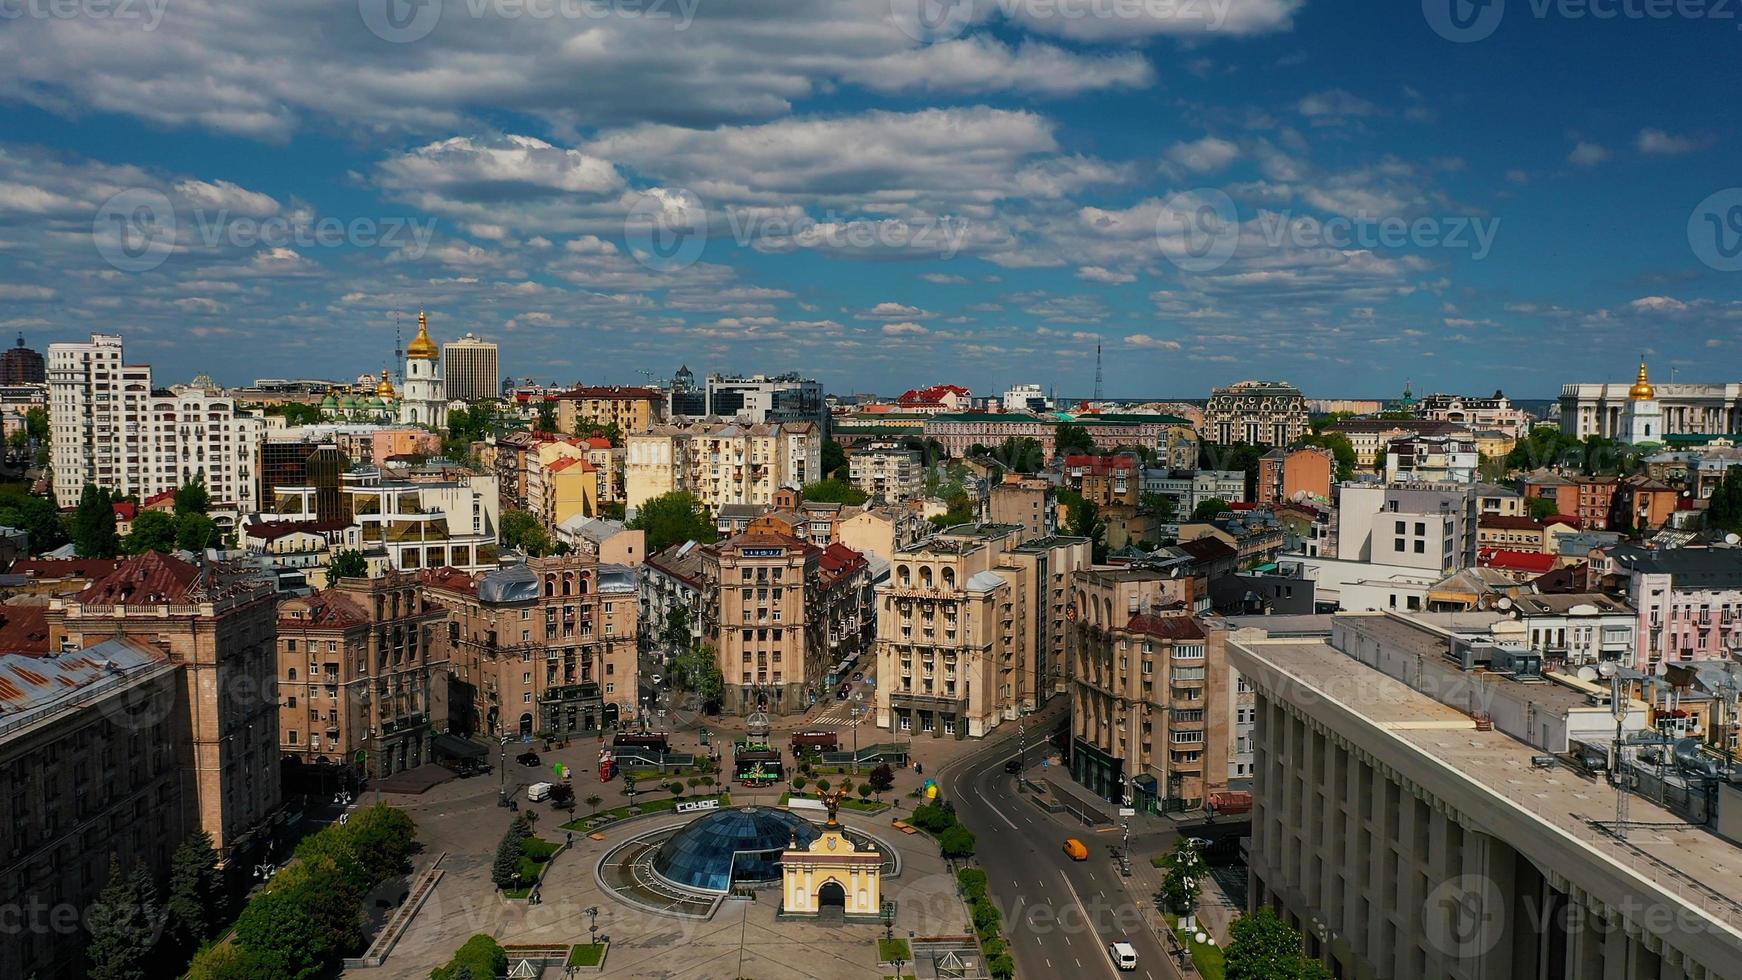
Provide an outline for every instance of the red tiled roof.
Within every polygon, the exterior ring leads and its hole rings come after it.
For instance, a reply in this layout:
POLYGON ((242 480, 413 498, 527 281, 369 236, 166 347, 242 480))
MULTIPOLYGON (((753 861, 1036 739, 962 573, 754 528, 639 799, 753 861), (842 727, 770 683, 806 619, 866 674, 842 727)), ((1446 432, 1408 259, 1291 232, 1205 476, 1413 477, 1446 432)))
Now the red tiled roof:
POLYGON ((50 650, 46 612, 47 607, 39 603, 0 604, 0 653, 47 654, 50 650))
POLYGON ((1127 631, 1142 633, 1159 638, 1175 640, 1202 640, 1207 637, 1195 617, 1186 615, 1170 616, 1157 616, 1142 614, 1134 614, 1126 626, 1127 631))
POLYGON ((144 498, 141 505, 144 509, 160 509, 158 505, 168 503, 172 505, 176 491, 168 490, 144 498))
POLYGON ((368 624, 367 612, 341 593, 329 589, 310 594, 306 599, 309 608, 307 616, 301 618, 279 617, 280 631, 312 628, 327 629, 332 628, 341 629, 368 624))
POLYGON ((1546 573, 1554 568, 1557 560, 1556 556, 1552 555, 1493 548, 1483 548, 1478 551, 1478 566, 1526 572, 1546 573))
POLYGON ((1561 524, 1576 528, 1580 527, 1580 522, 1578 518, 1567 515, 1555 514, 1545 517, 1541 522, 1542 526, 1546 527, 1554 524, 1561 524))
POLYGON ((112 506, 115 514, 118 520, 129 522, 133 520, 137 513, 137 505, 130 501, 115 502, 112 506))
POLYGON ((244 527, 244 538, 270 542, 295 533, 310 533, 323 535, 327 532, 343 529, 350 526, 350 522, 339 520, 317 521, 260 521, 244 527))
POLYGON ((118 562, 112 559, 62 559, 28 558, 19 560, 11 566, 10 574, 40 579, 82 578, 94 580, 104 577, 114 571, 118 562))
POLYGON ((748 547, 782 547, 790 550, 795 549, 808 553, 815 553, 819 551, 815 546, 798 538, 772 531, 756 530, 743 533, 724 540, 713 546, 714 550, 720 552, 748 547))
POLYGON ((897 398, 898 405, 928 405, 941 403, 945 397, 953 395, 965 398, 970 396, 969 389, 951 384, 942 384, 919 389, 910 389, 897 398))
POLYGON ((157 552, 148 552, 121 560, 110 574, 96 581, 77 597, 81 603, 97 605, 117 605, 136 599, 156 603, 172 603, 185 599, 200 576, 200 571, 195 565, 157 552))
POLYGON ((1530 518, 1521 516, 1483 515, 1479 517, 1479 527, 1501 530, 1516 530, 1539 531, 1543 529, 1543 525, 1530 518))
POLYGON ((556 397, 563 399, 579 399, 583 398, 625 400, 663 400, 663 393, 657 389, 641 386, 582 386, 565 391, 556 397))
POLYGON ((844 544, 837 542, 824 548, 819 559, 819 577, 823 586, 827 588, 867 566, 867 562, 861 553, 844 544))
POLYGON ((588 448, 599 450, 612 448, 610 440, 602 437, 591 437, 585 440, 588 448))
POLYGON ((462 594, 476 595, 476 583, 470 574, 449 565, 440 568, 425 570, 418 573, 417 578, 422 584, 434 588, 462 594))

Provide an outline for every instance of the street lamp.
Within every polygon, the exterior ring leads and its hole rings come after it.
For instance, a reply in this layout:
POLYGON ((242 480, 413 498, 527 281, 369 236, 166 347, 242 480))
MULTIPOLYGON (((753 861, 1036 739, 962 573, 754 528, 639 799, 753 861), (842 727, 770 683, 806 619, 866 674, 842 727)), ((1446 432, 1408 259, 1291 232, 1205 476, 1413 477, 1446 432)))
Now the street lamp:
POLYGON ((597 934, 597 917, 600 910, 597 906, 591 906, 584 910, 586 914, 590 916, 589 928, 590 944, 596 947, 597 943, 596 932, 597 934))

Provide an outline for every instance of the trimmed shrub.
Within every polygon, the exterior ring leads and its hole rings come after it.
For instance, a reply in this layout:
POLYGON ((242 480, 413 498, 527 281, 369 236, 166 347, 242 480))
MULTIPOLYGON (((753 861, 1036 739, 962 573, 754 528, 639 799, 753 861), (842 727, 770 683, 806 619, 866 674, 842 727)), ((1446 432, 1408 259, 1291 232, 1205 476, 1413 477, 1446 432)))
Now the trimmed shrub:
POLYGON ((462 945, 447 964, 432 971, 430 980, 455 980, 462 969, 468 970, 471 976, 477 978, 493 978, 505 975, 508 969, 508 958, 504 949, 493 937, 483 934, 473 936, 462 945))

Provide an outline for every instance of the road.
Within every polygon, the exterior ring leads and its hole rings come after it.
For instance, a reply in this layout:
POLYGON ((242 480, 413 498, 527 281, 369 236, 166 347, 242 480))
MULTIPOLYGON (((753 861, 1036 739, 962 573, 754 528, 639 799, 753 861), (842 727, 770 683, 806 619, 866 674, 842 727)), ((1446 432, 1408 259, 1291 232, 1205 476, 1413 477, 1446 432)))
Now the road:
MULTIPOLYGON (((943 777, 944 796, 954 802, 960 820, 977 834, 977 862, 989 875, 990 890, 1004 914, 1007 935, 1019 976, 1135 977, 1144 980, 1175 980, 1182 976, 1143 919, 1142 897, 1132 897, 1119 873, 1113 853, 1119 843, 1119 833, 1094 833, 1088 828, 1075 829, 1018 794, 1015 777, 1004 772, 1005 761, 1019 754, 1016 741, 1002 741, 952 767, 943 777), (1139 966, 1135 972, 1118 972, 1106 949, 1113 941, 1129 941, 1137 950, 1139 966), (1062 844, 1068 836, 1082 840, 1089 850, 1088 861, 1072 861, 1063 853, 1062 844)), ((1030 739, 1025 762, 1036 763, 1050 748, 1042 739, 1030 739)))

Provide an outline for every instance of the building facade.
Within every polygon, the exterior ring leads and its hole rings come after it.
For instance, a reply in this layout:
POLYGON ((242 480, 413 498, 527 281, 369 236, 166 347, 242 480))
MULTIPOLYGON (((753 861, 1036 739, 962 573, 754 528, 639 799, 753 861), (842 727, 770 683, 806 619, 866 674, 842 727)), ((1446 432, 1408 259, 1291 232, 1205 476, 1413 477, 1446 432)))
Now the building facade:
POLYGON ((1511 400, 1499 390, 1491 397, 1479 397, 1440 393, 1425 395, 1414 405, 1417 416, 1424 419, 1461 425, 1476 430, 1491 430, 1501 432, 1514 439, 1522 437, 1528 432, 1530 415, 1512 404, 1511 400))
POLYGON ((1206 441, 1221 445, 1240 443, 1278 447, 1291 445, 1308 432, 1308 410, 1306 401, 1297 387, 1283 382, 1245 381, 1214 390, 1206 408, 1202 434, 1206 441))
POLYGON ((675 491, 691 492, 712 512, 727 504, 773 504, 775 492, 783 487, 797 487, 821 478, 822 433, 817 425, 806 423, 755 424, 707 421, 657 426, 650 432, 628 436, 625 459, 627 506, 632 512, 650 499, 675 491))
POLYGON ((873 444, 853 449, 849 454, 849 473, 852 484, 877 501, 893 503, 904 501, 920 495, 924 485, 924 469, 921 452, 890 444, 873 444))
POLYGON ((657 388, 616 386, 585 386, 572 389, 557 396, 557 425, 563 433, 582 433, 594 427, 603 428, 614 426, 621 434, 644 433, 663 420, 666 395, 657 388))
POLYGON ((525 563, 471 576, 448 569, 426 572, 420 577, 430 599, 448 609, 445 638, 455 687, 449 713, 469 730, 496 736, 564 736, 595 733, 637 718, 639 618, 635 574, 626 567, 603 564, 587 554, 528 559, 525 563))
POLYGON ((238 410, 232 398, 203 388, 154 389, 150 365, 125 365, 121 337, 95 333, 89 343, 56 343, 49 347, 49 401, 53 481, 56 500, 63 507, 75 506, 86 484, 145 497, 203 479, 214 503, 232 504, 243 513, 258 508, 256 464, 265 429, 261 419, 238 410))
POLYGON ((468 333, 457 339, 443 344, 445 394, 448 401, 472 402, 497 399, 500 395, 499 345, 468 333))
MULTIPOLYGON (((1650 441, 1663 441, 1663 437, 1674 434, 1725 435, 1742 431, 1742 383, 1671 383, 1652 386, 1652 403, 1661 420, 1658 432, 1650 441)), ((1580 439, 1593 435, 1629 441, 1629 427, 1625 420, 1641 379, 1632 382, 1564 384, 1560 398, 1560 423, 1563 432, 1580 439)))
POLYGON ((418 333, 406 347, 402 397, 398 406, 399 422, 436 430, 446 429, 448 399, 439 349, 428 333, 426 312, 420 311, 418 318, 418 333))

